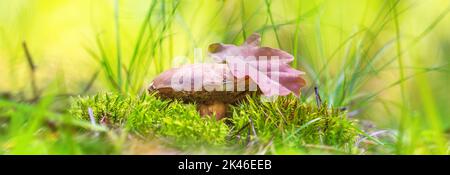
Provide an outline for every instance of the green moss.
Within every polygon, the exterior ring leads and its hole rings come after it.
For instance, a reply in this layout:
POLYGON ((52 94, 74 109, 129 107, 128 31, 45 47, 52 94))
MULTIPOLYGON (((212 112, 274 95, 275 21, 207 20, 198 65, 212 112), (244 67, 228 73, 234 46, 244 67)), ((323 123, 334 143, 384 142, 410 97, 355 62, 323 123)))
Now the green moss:
POLYGON ((194 105, 186 105, 176 101, 163 101, 151 95, 145 95, 141 97, 125 97, 114 94, 99 94, 92 97, 77 98, 70 109, 70 113, 75 116, 85 120, 89 120, 88 108, 92 108, 96 121, 99 122, 102 118, 106 118, 112 127, 117 127, 124 128, 133 133, 146 138, 163 138, 170 141, 177 147, 186 148, 192 145, 200 145, 213 146, 224 145, 229 131, 228 127, 225 123, 208 118, 204 118, 199 116, 194 105))
POLYGON ((84 120, 89 120, 88 109, 92 107, 97 124, 103 117, 108 120, 110 128, 123 128, 144 139, 155 139, 166 140, 169 145, 184 149, 190 149, 204 146, 213 147, 217 150, 227 150, 231 149, 247 153, 256 153, 275 154, 280 153, 277 148, 292 150, 308 150, 311 145, 321 145, 345 152, 351 152, 359 130, 355 126, 354 122, 346 118, 346 113, 329 107, 325 104, 318 108, 315 104, 304 103, 294 96, 280 97, 274 102, 263 102, 257 98, 251 96, 245 101, 230 108, 230 117, 223 121, 218 121, 199 115, 194 104, 184 104, 178 101, 163 101, 152 95, 145 95, 141 97, 134 97, 103 93, 92 97, 80 97, 75 99, 70 110, 71 114, 84 120))
MULTIPOLYGON (((247 102, 234 107, 233 110, 232 122, 236 128, 241 128, 245 127, 251 129, 250 137, 260 142, 273 142, 275 146, 282 147, 286 149, 306 149, 313 145, 326 145, 349 153, 353 147, 358 131, 354 122, 346 118, 346 113, 334 108, 328 108, 326 103, 319 107, 314 104, 310 104, 302 102, 293 95, 291 96, 277 98, 274 102, 263 102, 254 98, 248 98, 247 102), (255 134, 252 130, 256 130, 255 134)), ((240 135, 240 138, 247 138, 248 132, 237 131, 236 135, 240 135)), ((240 142, 246 142, 240 139, 240 142)))

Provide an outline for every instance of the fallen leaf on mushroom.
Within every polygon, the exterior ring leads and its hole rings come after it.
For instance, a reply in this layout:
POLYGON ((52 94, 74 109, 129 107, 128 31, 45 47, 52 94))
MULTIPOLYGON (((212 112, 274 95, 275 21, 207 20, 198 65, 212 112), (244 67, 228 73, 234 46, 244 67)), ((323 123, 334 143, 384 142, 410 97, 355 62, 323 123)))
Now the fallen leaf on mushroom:
POLYGON ((260 35, 254 33, 240 46, 218 43, 209 45, 209 54, 215 61, 215 63, 199 63, 186 65, 168 70, 162 73, 153 80, 148 90, 164 99, 178 99, 188 103, 196 103, 199 113, 203 116, 215 116, 218 120, 224 118, 229 104, 235 103, 247 95, 252 93, 261 94, 267 97, 280 96, 285 96, 291 93, 300 96, 300 89, 306 85, 306 81, 301 77, 305 73, 289 67, 289 63, 293 61, 294 57, 285 51, 268 47, 260 47, 260 35))

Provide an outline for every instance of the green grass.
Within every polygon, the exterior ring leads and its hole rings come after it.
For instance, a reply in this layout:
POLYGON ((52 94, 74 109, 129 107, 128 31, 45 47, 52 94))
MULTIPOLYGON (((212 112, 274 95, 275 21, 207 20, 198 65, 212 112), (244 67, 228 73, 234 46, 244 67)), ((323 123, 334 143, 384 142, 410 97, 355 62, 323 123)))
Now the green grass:
POLYGON ((0 131, 1 154, 109 154, 117 151, 111 143, 104 137, 108 131, 105 128, 92 126, 89 122, 85 122, 68 116, 49 111, 50 105, 53 99, 49 97, 41 100, 38 104, 34 105, 23 103, 18 103, 5 100, 0 100, 0 118, 2 125, 0 131), (97 136, 98 131, 103 133, 97 136), (87 132, 80 132, 82 130, 87 132))

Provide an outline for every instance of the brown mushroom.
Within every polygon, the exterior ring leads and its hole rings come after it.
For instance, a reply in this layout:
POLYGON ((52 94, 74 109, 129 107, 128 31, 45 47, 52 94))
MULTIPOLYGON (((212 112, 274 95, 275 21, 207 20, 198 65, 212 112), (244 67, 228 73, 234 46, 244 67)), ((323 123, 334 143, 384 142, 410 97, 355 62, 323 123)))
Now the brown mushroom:
POLYGON ((260 92, 266 96, 294 94, 299 95, 301 87, 305 86, 306 82, 301 76, 303 72, 291 68, 288 64, 293 60, 293 56, 283 51, 267 47, 260 47, 260 36, 257 34, 252 34, 242 46, 227 45, 218 43, 210 45, 209 49, 211 57, 215 59, 217 63, 191 64, 165 71, 155 78, 148 89, 151 93, 156 92, 156 94, 162 98, 171 99, 178 99, 188 103, 196 102, 199 113, 203 116, 214 116, 219 120, 226 116, 228 104, 233 104, 253 92, 260 92), (245 69, 241 70, 237 69, 236 64, 243 66, 245 69), (263 67, 257 63, 266 61, 263 67), (272 65, 277 65, 278 68, 268 67, 272 65), (262 59, 269 57, 269 60, 262 59))
POLYGON ((251 87, 257 87, 248 77, 242 79, 238 79, 233 76, 226 64, 207 63, 209 64, 194 64, 188 65, 178 68, 174 68, 164 72, 154 79, 149 88, 149 92, 158 92, 155 94, 164 99, 178 99, 188 103, 196 103, 199 113, 203 116, 211 116, 215 115, 216 119, 221 119, 225 117, 228 105, 235 103, 253 91, 251 87), (191 81, 187 83, 182 82, 187 80, 191 81), (241 89, 237 88, 242 85, 241 89), (196 90, 195 86, 199 87, 196 90), (193 84, 198 83, 197 86, 193 84))

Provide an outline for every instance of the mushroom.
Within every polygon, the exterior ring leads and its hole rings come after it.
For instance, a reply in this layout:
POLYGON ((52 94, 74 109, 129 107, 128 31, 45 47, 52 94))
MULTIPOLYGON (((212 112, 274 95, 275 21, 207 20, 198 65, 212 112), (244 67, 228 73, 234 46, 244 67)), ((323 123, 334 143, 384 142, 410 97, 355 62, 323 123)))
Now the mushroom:
POLYGON ((158 96, 164 99, 178 99, 188 103, 196 103, 199 112, 201 116, 215 116, 218 121, 226 116, 228 105, 239 101, 249 94, 254 92, 258 95, 262 94, 269 97, 278 95, 283 96, 292 93, 296 95, 300 95, 300 88, 306 86, 306 81, 300 76, 305 73, 291 68, 288 64, 293 61, 293 56, 284 51, 267 47, 260 47, 260 36, 257 34, 253 34, 240 46, 217 43, 209 45, 209 54, 217 63, 204 63, 190 64, 168 70, 162 73, 153 80, 148 89, 149 93, 154 93, 158 96))
POLYGON ((197 103, 197 109, 202 116, 210 115, 209 116, 215 115, 218 120, 224 117, 227 110, 228 104, 233 104, 252 92, 250 86, 257 87, 248 77, 242 79, 238 79, 234 77, 226 64, 210 63, 206 63, 204 64, 192 64, 168 70, 164 72, 154 79, 148 90, 151 92, 158 92, 155 94, 164 99, 178 99, 188 103, 197 103), (239 90, 238 85, 245 85, 245 90, 239 90))

